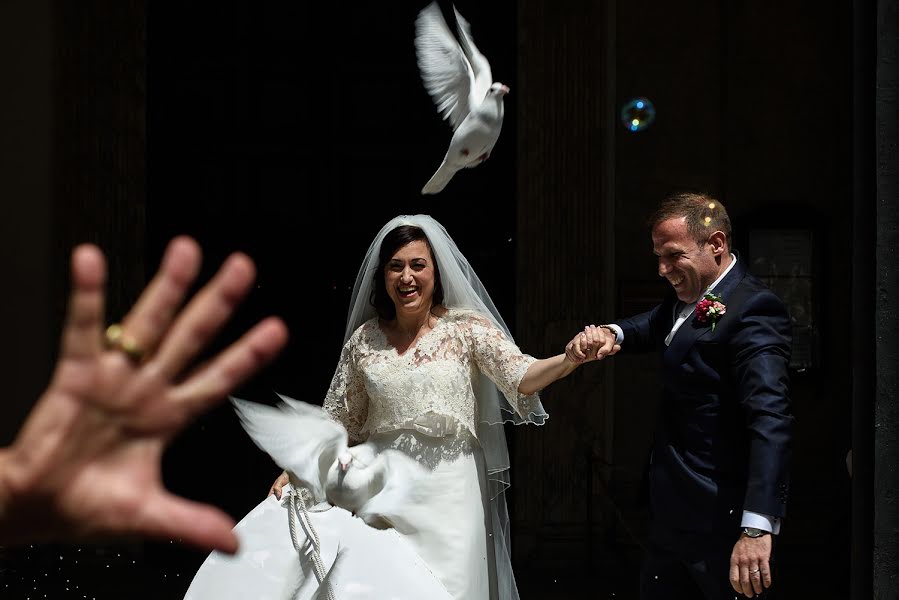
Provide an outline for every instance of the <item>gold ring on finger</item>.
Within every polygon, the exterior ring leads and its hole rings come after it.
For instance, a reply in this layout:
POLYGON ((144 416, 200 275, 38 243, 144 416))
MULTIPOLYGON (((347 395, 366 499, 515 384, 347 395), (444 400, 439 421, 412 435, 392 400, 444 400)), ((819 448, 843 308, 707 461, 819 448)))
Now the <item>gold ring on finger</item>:
POLYGON ((105 334, 105 341, 107 349, 122 351, 134 364, 139 364, 143 359, 146 354, 146 352, 133 337, 126 334, 120 324, 114 323, 107 328, 105 334))

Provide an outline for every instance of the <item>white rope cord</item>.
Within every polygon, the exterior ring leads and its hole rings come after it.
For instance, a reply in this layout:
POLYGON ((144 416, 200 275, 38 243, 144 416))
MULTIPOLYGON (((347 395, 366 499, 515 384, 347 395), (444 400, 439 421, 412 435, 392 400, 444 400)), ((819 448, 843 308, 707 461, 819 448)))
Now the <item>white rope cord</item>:
MULTIPOLYGON (((304 556, 303 548, 298 539, 296 523, 298 521, 312 545, 311 558, 317 580, 321 585, 325 578, 326 572, 320 553, 321 546, 319 537, 310 520, 305 496, 312 500, 311 496, 306 488, 300 488, 292 493, 290 499, 288 507, 288 516, 291 539, 300 559, 304 556)), ((336 600, 330 583, 326 583, 328 600, 336 600)))

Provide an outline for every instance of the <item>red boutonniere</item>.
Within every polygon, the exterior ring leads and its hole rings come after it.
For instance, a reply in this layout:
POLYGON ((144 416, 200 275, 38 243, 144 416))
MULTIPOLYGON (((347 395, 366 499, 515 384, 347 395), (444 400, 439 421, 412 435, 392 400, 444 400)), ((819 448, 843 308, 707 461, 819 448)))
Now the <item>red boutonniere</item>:
POLYGON ((726 305, 724 304, 720 295, 716 295, 710 292, 706 292, 703 297, 696 305, 696 318, 701 324, 711 323, 711 330, 714 331, 717 322, 726 312, 726 305))

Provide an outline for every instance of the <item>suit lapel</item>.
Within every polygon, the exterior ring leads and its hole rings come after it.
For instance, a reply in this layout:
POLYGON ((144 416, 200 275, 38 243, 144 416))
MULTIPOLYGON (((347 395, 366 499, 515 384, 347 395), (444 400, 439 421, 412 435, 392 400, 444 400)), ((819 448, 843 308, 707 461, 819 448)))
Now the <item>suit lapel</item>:
MULTIPOLYGON (((702 324, 698 321, 694 312, 681 326, 664 353, 664 364, 666 368, 676 368, 681 362, 688 351, 694 344, 698 340, 711 332, 711 323, 702 324)), ((728 274, 713 291, 716 295, 720 295, 725 305, 735 289, 745 277, 746 270, 738 255, 734 253, 737 258, 737 262, 728 274)), ((727 319, 726 313, 722 319, 727 319)))
POLYGON ((673 290, 670 290, 663 301, 658 313, 659 317, 655 335, 658 336, 658 342, 664 349, 664 339, 673 326, 674 318, 674 308, 677 304, 678 300, 673 290))

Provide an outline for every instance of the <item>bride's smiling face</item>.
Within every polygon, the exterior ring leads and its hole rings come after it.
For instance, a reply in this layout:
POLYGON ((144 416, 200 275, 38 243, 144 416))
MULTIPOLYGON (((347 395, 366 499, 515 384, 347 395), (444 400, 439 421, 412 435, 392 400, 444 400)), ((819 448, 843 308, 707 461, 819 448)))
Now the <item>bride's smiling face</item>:
POLYGON ((434 263, 427 244, 424 240, 417 240, 400 247, 386 264, 384 273, 386 290, 398 312, 416 312, 422 310, 426 311, 430 310, 433 298, 435 277, 434 263))

